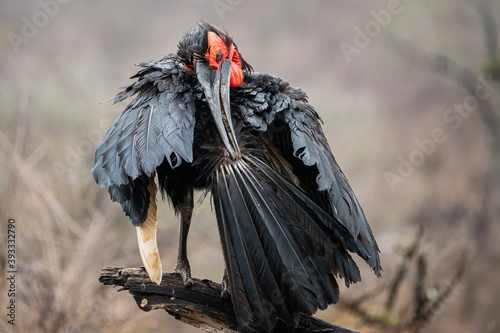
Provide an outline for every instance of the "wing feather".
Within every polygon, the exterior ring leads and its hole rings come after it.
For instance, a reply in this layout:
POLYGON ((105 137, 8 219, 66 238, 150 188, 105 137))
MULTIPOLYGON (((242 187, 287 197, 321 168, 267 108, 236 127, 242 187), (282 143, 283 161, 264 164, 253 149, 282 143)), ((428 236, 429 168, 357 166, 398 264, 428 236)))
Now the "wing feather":
POLYGON ((166 159, 172 168, 176 168, 184 161, 191 163, 193 158, 193 147, 195 116, 196 111, 194 101, 189 87, 182 76, 186 75, 184 70, 179 70, 183 65, 174 54, 153 62, 140 64, 144 69, 134 76, 138 80, 128 86, 114 98, 114 103, 122 101, 129 97, 137 95, 109 129, 103 143, 97 148, 95 157, 96 163, 92 171, 96 182, 102 187, 108 187, 112 200, 120 202, 126 213, 130 216, 137 216, 133 223, 137 225, 141 223, 140 219, 147 217, 147 207, 140 202, 134 202, 134 199, 143 198, 144 194, 138 195, 137 180, 143 176, 151 176, 159 165, 166 159), (138 209, 144 209, 139 213, 138 209))
POLYGON ((296 108, 290 108, 284 112, 284 119, 289 124, 294 156, 298 158, 307 166, 315 166, 319 172, 316 178, 317 191, 326 191, 331 205, 333 216, 339 220, 348 230, 356 238, 368 249, 369 255, 365 260, 379 277, 381 270, 378 247, 363 211, 357 199, 344 174, 338 165, 332 153, 322 130, 319 118, 311 105, 304 101, 296 101, 296 108))
POLYGON ((299 179, 301 189, 326 211, 346 227, 349 232, 359 244, 360 254, 375 272, 379 276, 381 270, 378 247, 363 211, 356 197, 345 176, 335 160, 321 127, 321 120, 315 110, 307 101, 307 96, 302 90, 290 86, 287 82, 268 74, 256 73, 246 76, 244 82, 231 97, 246 123, 255 130, 266 132, 270 139, 283 156, 293 168, 294 173, 299 179))

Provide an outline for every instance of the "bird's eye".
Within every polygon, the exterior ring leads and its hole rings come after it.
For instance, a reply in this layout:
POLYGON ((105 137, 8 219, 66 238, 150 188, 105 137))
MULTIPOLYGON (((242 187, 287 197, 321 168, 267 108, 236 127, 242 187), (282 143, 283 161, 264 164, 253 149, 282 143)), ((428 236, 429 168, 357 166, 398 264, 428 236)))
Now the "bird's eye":
POLYGON ((216 61, 219 62, 221 60, 222 56, 223 55, 221 51, 218 51, 216 55, 216 61))

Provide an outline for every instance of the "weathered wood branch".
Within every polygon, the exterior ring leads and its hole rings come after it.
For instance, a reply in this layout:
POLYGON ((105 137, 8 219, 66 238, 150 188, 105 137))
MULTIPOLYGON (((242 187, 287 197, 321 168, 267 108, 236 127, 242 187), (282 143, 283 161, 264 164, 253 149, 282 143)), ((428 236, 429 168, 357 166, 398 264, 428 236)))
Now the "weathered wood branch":
MULTIPOLYGON (((144 311, 163 309, 180 321, 201 329, 207 332, 239 332, 238 326, 230 298, 224 299, 220 297, 221 289, 220 284, 207 280, 194 279, 194 286, 188 289, 184 288, 182 279, 179 274, 171 273, 163 273, 162 282, 159 286, 151 282, 145 270, 140 268, 106 267, 101 270, 99 281, 106 285, 113 285, 123 287, 118 290, 128 290, 133 296, 140 309, 144 311)), ((298 328, 292 329, 287 327, 280 320, 272 332, 289 333, 330 332, 335 333, 356 333, 356 331, 326 322, 314 317, 302 316, 298 328)))

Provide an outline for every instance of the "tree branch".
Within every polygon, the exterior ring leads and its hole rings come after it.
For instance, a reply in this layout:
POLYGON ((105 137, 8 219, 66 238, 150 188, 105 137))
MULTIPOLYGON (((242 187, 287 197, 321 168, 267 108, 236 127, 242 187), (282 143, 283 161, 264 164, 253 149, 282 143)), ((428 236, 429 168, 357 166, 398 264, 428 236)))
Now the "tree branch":
MULTIPOLYGON (((391 40, 391 44, 395 53, 404 59, 406 59, 414 65, 417 65, 443 75, 447 77, 460 86, 471 96, 476 96, 476 89, 478 85, 478 75, 467 67, 456 63, 452 59, 447 56, 442 54, 433 56, 428 55, 419 48, 407 42, 400 38, 392 36, 391 40)), ((500 116, 489 97, 480 101, 480 111, 478 113, 484 125, 497 143, 500 138, 500 116)), ((491 73, 488 73, 487 78, 482 79, 495 79, 491 73)), ((491 82, 492 85, 496 85, 496 82, 491 82)))
POLYGON ((386 303, 386 310, 391 310, 394 304, 399 288, 401 284, 405 278, 408 271, 409 265, 414 256, 417 254, 424 233, 424 229, 421 224, 412 244, 409 248, 404 251, 402 260, 397 273, 391 284, 386 303))
POLYGON ((496 23, 491 6, 489 1, 485 0, 476 0, 472 1, 481 19, 481 22, 483 26, 483 30, 485 43, 486 48, 488 52, 488 55, 491 60, 496 58, 499 54, 498 49, 498 32, 496 23))
MULTIPOLYGON (((224 299, 220 297, 221 285, 208 280, 194 279, 194 286, 188 289, 184 288, 182 279, 179 274, 163 273, 162 282, 159 286, 151 282, 144 268, 104 267, 98 280, 105 285, 113 285, 122 287, 117 291, 127 290, 131 293, 140 309, 144 311, 163 309, 179 320, 207 332, 239 332, 238 325, 230 298, 224 299)), ((302 315, 298 328, 294 329, 285 326, 280 320, 272 332, 277 333, 291 332, 295 333, 324 332, 339 333, 356 333, 356 331, 326 322, 314 317, 302 315)))

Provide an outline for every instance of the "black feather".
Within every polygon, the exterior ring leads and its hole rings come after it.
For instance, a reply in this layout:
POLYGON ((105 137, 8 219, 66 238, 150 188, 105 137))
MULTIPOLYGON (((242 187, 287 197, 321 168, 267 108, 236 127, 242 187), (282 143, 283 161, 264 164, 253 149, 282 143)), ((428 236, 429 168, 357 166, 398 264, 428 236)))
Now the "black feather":
POLYGON ((146 68, 135 76, 138 80, 124 89, 124 91, 115 97, 115 103, 134 95, 138 94, 108 131, 103 143, 96 150, 96 164, 92 171, 96 182, 102 187, 108 187, 112 200, 120 202, 124 210, 131 218, 133 224, 139 225, 147 215, 147 208, 144 204, 144 197, 148 195, 144 188, 136 184, 141 182, 140 177, 150 177, 162 163, 165 159, 173 169, 180 166, 183 161, 190 163, 193 158, 193 148, 195 117, 195 104, 188 85, 180 84, 180 77, 186 74, 184 70, 179 71, 180 66, 175 55, 171 55, 161 60, 140 65, 146 68))

